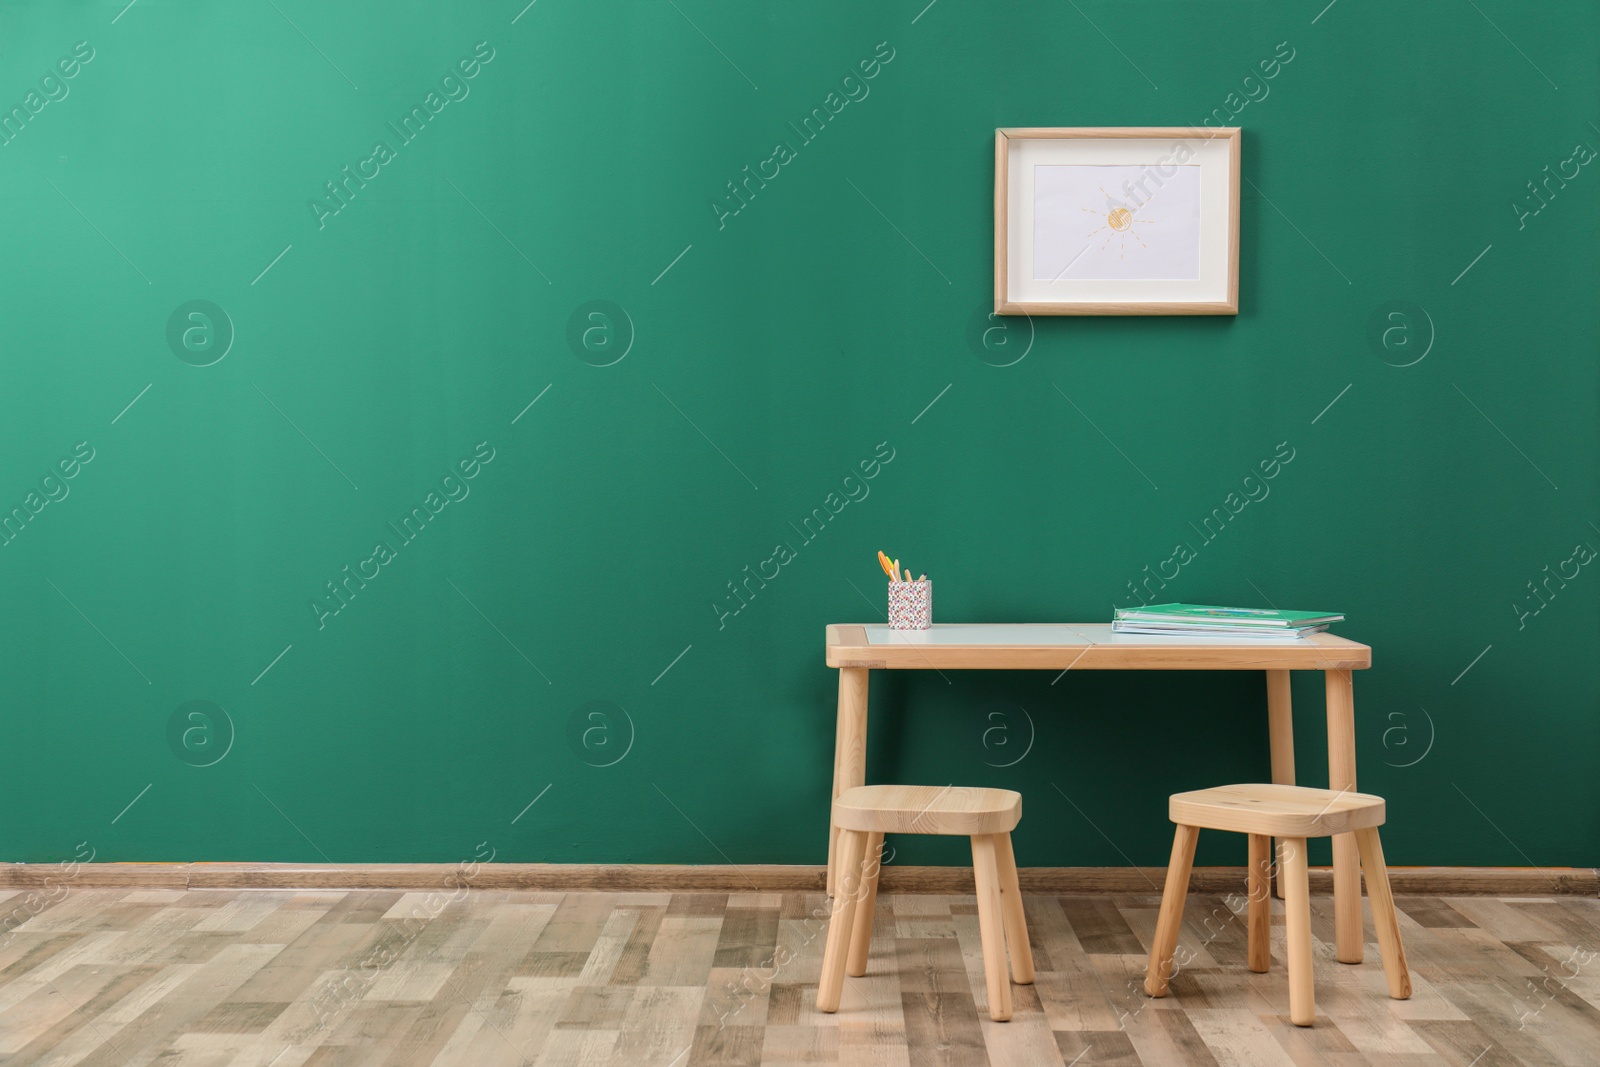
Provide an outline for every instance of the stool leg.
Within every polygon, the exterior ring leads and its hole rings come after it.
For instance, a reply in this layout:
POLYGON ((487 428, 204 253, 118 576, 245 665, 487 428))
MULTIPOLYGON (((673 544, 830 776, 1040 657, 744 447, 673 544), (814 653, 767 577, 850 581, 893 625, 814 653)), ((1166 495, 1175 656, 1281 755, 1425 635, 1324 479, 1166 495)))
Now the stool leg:
POLYGON ((861 890, 861 871, 867 836, 865 832, 840 829, 839 838, 839 871, 819 983, 817 1002, 818 1010, 825 1013, 835 1013, 839 1006, 858 897, 861 890))
POLYGON ((1366 878, 1367 892, 1373 913, 1374 923, 1390 996, 1395 999, 1409 999, 1412 991, 1408 968, 1378 831, 1375 827, 1356 831, 1356 838, 1366 878))
POLYGON ((1006 946, 1004 930, 1003 903, 997 856, 996 835, 976 835, 971 837, 978 913, 990 1017, 996 1021, 1008 1021, 1012 1014, 1012 997, 1006 967, 1006 946))
POLYGON ((882 855, 884 834, 872 831, 867 837, 860 892, 853 923, 846 972, 849 976, 860 977, 866 973, 882 855))
POLYGON ((1256 973, 1268 973, 1270 966, 1270 904, 1271 894, 1270 877, 1269 836, 1250 834, 1248 838, 1248 855, 1247 894, 1248 900, 1247 953, 1249 970, 1256 973))
POLYGON ((1035 967, 1028 934, 1010 833, 995 835, 996 849, 1003 906, 1004 923, 1011 964, 1012 981, 1022 985, 1033 984, 1035 977, 1035 967))
POLYGON ((1280 857, 1279 874, 1285 889, 1286 923, 1286 941, 1291 1022, 1299 1026, 1312 1026, 1316 1015, 1312 963, 1308 871, 1305 838, 1279 838, 1280 857))
POLYGON ((1169 982, 1175 971, 1173 964, 1199 829, 1178 823, 1176 830, 1144 986, 1146 993, 1153 997, 1165 997, 1169 982))

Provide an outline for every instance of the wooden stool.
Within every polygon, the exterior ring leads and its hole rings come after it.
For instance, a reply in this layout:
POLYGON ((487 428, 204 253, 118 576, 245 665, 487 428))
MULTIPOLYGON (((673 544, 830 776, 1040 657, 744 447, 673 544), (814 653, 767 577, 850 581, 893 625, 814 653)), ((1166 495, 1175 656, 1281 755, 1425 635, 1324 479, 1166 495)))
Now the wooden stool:
POLYGON ((1284 891, 1291 1022, 1301 1026, 1312 1026, 1315 1016, 1306 839, 1355 832, 1390 996, 1401 1000, 1411 997, 1411 984, 1377 829, 1385 820, 1385 801, 1379 796, 1287 785, 1241 784, 1172 795, 1169 802, 1170 817, 1177 827, 1145 983, 1147 994, 1162 998, 1168 991, 1197 838, 1201 827, 1249 834, 1248 911, 1248 965, 1253 972, 1267 973, 1270 961, 1270 891, 1268 881, 1268 837, 1277 837, 1280 850, 1279 879, 1284 891))
POLYGON ((844 792, 833 802, 833 822, 839 829, 840 875, 824 954, 817 1003, 819 1011, 830 1013, 838 1010, 846 972, 855 977, 866 973, 884 833, 971 836, 978 912, 990 1016, 997 1021, 1010 1020, 1012 1009, 1011 989, 1005 974, 1008 940, 1012 979, 1021 985, 1034 982, 1034 965, 1024 917, 1010 832, 1020 820, 1021 794, 1007 790, 979 788, 883 785, 855 787, 844 792))

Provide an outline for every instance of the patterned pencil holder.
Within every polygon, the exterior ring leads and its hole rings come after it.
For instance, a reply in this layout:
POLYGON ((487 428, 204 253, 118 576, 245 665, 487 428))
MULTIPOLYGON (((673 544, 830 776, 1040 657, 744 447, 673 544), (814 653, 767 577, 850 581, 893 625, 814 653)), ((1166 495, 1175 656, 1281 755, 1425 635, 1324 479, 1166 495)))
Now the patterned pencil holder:
POLYGON ((932 627, 932 583, 929 579, 909 582, 893 582, 888 584, 888 625, 890 629, 911 630, 924 630, 932 627))

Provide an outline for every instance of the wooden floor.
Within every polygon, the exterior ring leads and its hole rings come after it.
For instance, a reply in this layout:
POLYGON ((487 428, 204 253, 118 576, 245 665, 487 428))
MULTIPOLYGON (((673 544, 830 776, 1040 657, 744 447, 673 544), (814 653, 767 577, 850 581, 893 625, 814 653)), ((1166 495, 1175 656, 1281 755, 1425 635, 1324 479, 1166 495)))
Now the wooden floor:
POLYGON ((847 980, 842 1010, 833 1017, 814 1011, 826 901, 809 894, 613 894, 80 890, 50 896, 2 892, 0 936, 0 1064, 115 1065, 555 1064, 684 1067, 699 1064, 834 1063, 873 1065, 1325 1065, 1600 1065, 1600 902, 1581 898, 1399 898, 1416 995, 1408 1002, 1389 1001, 1373 943, 1362 967, 1333 961, 1331 899, 1313 898, 1319 1019, 1312 1030, 1288 1024, 1280 905, 1275 905, 1272 973, 1247 972, 1241 899, 1191 895, 1182 945, 1194 955, 1164 1001, 1145 999, 1139 987, 1158 902, 1154 895, 1026 898, 1039 979, 1033 987, 1015 987, 1015 1018, 1007 1024, 988 1021, 973 897, 885 895, 879 903, 869 975, 847 980))

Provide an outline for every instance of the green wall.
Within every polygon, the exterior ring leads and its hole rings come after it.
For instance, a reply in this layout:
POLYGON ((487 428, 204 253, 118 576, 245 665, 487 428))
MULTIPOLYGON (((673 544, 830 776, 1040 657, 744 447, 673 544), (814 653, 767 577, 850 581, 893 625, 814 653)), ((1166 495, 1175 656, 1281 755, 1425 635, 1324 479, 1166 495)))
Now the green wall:
MULTIPOLYGON (((1199 551, 1161 598, 1342 610, 1375 661, 1356 681, 1360 783, 1392 802, 1385 844, 1393 864, 1594 865, 1600 858, 1597 602, 1597 482, 1597 169, 1579 161, 1600 146, 1595 8, 1571 3, 1007 3, 779 4, 506 2, 439 5, 7 3, 0 104, 21 107, 0 150, 5 331, 0 507, 27 511, 2 549, 4 727, 0 859, 458 861, 815 863, 823 859, 836 678, 823 666, 823 625, 881 613, 880 546, 935 577, 940 620, 1101 620, 1183 541, 1199 551), (1245 103, 1239 317, 1016 320, 991 335, 993 128, 1004 125, 1185 125, 1245 103), (1209 544, 1192 529, 1280 449, 1294 458, 1209 544), (782 140, 796 156, 735 215, 711 206, 782 140), (782 544, 795 556, 734 615, 728 587, 782 544), (858 95, 808 144, 789 128, 834 92, 858 95), (312 606, 346 565, 377 574, 347 600, 312 606), (795 528, 833 494, 850 502, 808 541, 795 528), (1575 173, 1535 214, 1527 182, 1575 173), (347 165, 370 176, 338 202, 324 188, 347 165), (72 78, 41 82, 82 41, 72 78), (1561 569, 1540 611, 1527 586, 1561 569), (423 508, 409 544, 388 526, 423 508), (409 144, 389 128, 420 106, 409 144), (842 80, 877 53, 871 81, 842 80)), ((1162 863, 1169 792, 1268 773, 1259 675, 893 675, 872 682, 872 779, 1012 786, 1027 798, 1017 849, 1024 865, 1162 863)), ((1322 782, 1320 677, 1295 680, 1303 782, 1322 782)), ((896 862, 961 862, 959 842, 904 841, 896 862)), ((1242 842, 1204 842, 1200 862, 1242 862, 1242 842)))

